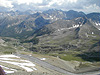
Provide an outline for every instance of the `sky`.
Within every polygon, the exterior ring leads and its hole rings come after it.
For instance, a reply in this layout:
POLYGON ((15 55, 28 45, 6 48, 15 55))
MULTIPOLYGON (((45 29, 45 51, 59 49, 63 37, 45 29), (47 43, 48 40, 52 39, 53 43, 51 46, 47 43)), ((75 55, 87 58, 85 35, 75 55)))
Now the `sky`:
POLYGON ((42 11, 50 9, 56 9, 61 10, 59 9, 66 11, 71 10, 82 11, 86 13, 96 12, 100 12, 100 0, 0 0, 0 11, 13 11, 11 10, 16 11, 16 10, 23 11, 31 10, 36 11, 42 11))

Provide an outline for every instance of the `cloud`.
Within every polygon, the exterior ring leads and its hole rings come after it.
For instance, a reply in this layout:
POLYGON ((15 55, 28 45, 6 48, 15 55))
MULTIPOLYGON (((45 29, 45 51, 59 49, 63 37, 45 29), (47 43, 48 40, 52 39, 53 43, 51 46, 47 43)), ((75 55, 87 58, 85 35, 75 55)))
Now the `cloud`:
POLYGON ((68 2, 75 3, 79 0, 68 0, 68 2))
POLYGON ((85 11, 87 13, 92 12, 90 11, 95 12, 100 12, 100 7, 98 5, 94 4, 87 6, 84 7, 83 11, 85 11))
POLYGON ((62 5, 64 1, 65 0, 51 0, 53 1, 49 2, 49 6, 52 6, 53 4, 62 5))
POLYGON ((42 0, 16 0, 13 2, 17 2, 20 6, 20 4, 25 4, 29 5, 30 3, 34 3, 34 4, 38 3, 42 3, 44 1, 42 0))
POLYGON ((3 7, 10 8, 8 7, 12 8, 13 7, 12 2, 13 1, 5 0, 0 0, 0 6, 3 7))
POLYGON ((39 11, 37 10, 41 11, 39 10, 55 9, 71 10, 83 11, 87 13, 92 12, 99 12, 100 4, 99 0, 0 0, 0 6, 3 8, 16 10, 25 11, 29 9, 35 10, 39 11))

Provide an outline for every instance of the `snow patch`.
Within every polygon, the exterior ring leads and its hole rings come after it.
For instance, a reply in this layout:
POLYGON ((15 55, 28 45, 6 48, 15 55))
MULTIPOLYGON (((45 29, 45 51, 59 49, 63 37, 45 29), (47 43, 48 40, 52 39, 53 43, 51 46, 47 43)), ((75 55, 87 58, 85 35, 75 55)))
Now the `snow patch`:
POLYGON ((13 71, 9 71, 5 70, 6 74, 13 73, 15 72, 13 71))
POLYGON ((33 55, 28 55, 31 56, 33 55))
POLYGON ((1 65, 0 66, 3 68, 8 70, 4 70, 6 74, 10 73, 14 73, 16 71, 17 73, 17 70, 16 69, 12 69, 1 65), (8 71, 9 70, 11 71, 8 71))
POLYGON ((98 25, 99 27, 100 23, 95 23, 97 27, 98 25))
POLYGON ((13 55, 1 55, 0 57, 6 58, 4 57, 9 58, 9 57, 12 58, 10 57, 20 58, 20 57, 13 55))
POLYGON ((9 69, 14 71, 18 71, 15 69, 13 69, 0 65, 2 68, 9 69))
MULTIPOLYGON (((30 62, 30 63, 19 63, 20 62, 2 61, 0 60, 0 62, 8 63, 9 64, 15 65, 20 67, 26 70, 27 72, 32 72, 33 71, 33 69, 30 68, 28 67, 34 67, 36 65, 30 62)), ((34 70, 35 70, 35 69, 34 70)))
POLYGON ((91 33, 94 34, 94 32, 91 33))
POLYGON ((6 58, 2 57, 1 59, 0 57, 0 60, 15 60, 17 59, 6 58))
POLYGON ((71 27, 67 28, 63 28, 56 30, 59 31, 69 29, 78 28, 76 27, 81 27, 83 25, 74 25, 71 27))
POLYGON ((28 62, 29 63, 31 61, 25 60, 21 60, 19 61, 28 62))
POLYGON ((26 67, 22 65, 19 67, 21 67, 27 71, 28 72, 32 72, 33 70, 33 69, 26 67))
MULTIPOLYGON (((20 57, 13 55, 1 55, 0 58, 0 62, 7 63, 8 63, 8 66, 10 64, 15 65, 22 68, 28 72, 31 72, 38 69, 35 68, 36 65, 31 62, 27 60, 20 59, 20 57), (17 58, 19 59, 14 59, 17 58), (13 57, 13 58, 12 59, 12 57, 13 57), (13 60, 15 61, 12 61, 13 60), (21 63, 21 61, 22 61, 22 62, 21 63)), ((10 67, 11 68, 7 67, 0 65, 2 67, 7 70, 4 71, 7 73, 13 73, 18 70, 14 69, 13 69, 10 67)), ((43 58, 43 60, 44 60, 44 59, 43 58)))
POLYGON ((39 60, 46 60, 46 58, 42 58, 39 60))
POLYGON ((51 18, 53 16, 48 16, 51 18))

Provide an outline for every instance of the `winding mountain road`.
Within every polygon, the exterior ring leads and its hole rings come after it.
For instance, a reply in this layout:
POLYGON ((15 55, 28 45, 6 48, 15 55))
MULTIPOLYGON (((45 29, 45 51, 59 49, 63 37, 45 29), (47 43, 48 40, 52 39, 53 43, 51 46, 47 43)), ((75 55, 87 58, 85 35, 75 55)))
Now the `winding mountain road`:
POLYGON ((48 69, 48 68, 52 70, 54 70, 61 73, 69 75, 100 75, 98 74, 76 74, 72 73, 60 68, 53 65, 51 65, 51 64, 41 60, 38 58, 28 55, 19 54, 15 54, 15 55, 26 59, 32 62, 34 62, 38 64, 43 67, 48 69))

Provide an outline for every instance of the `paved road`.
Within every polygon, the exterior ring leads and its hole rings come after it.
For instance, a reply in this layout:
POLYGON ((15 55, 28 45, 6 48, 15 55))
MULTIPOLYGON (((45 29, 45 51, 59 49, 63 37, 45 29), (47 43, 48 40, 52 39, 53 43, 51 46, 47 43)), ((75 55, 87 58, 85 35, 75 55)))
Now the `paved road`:
POLYGON ((71 73, 58 67, 52 65, 48 63, 37 58, 32 56, 19 54, 14 54, 20 57, 24 58, 28 60, 36 63, 45 68, 48 68, 59 72, 64 74, 73 75, 77 75, 72 73, 71 73))
POLYGON ((56 71, 64 74, 71 75, 100 75, 98 74, 76 74, 72 73, 60 68, 50 64, 35 57, 27 55, 19 54, 15 54, 15 55, 26 59, 32 62, 34 62, 45 68, 48 68, 56 71))

